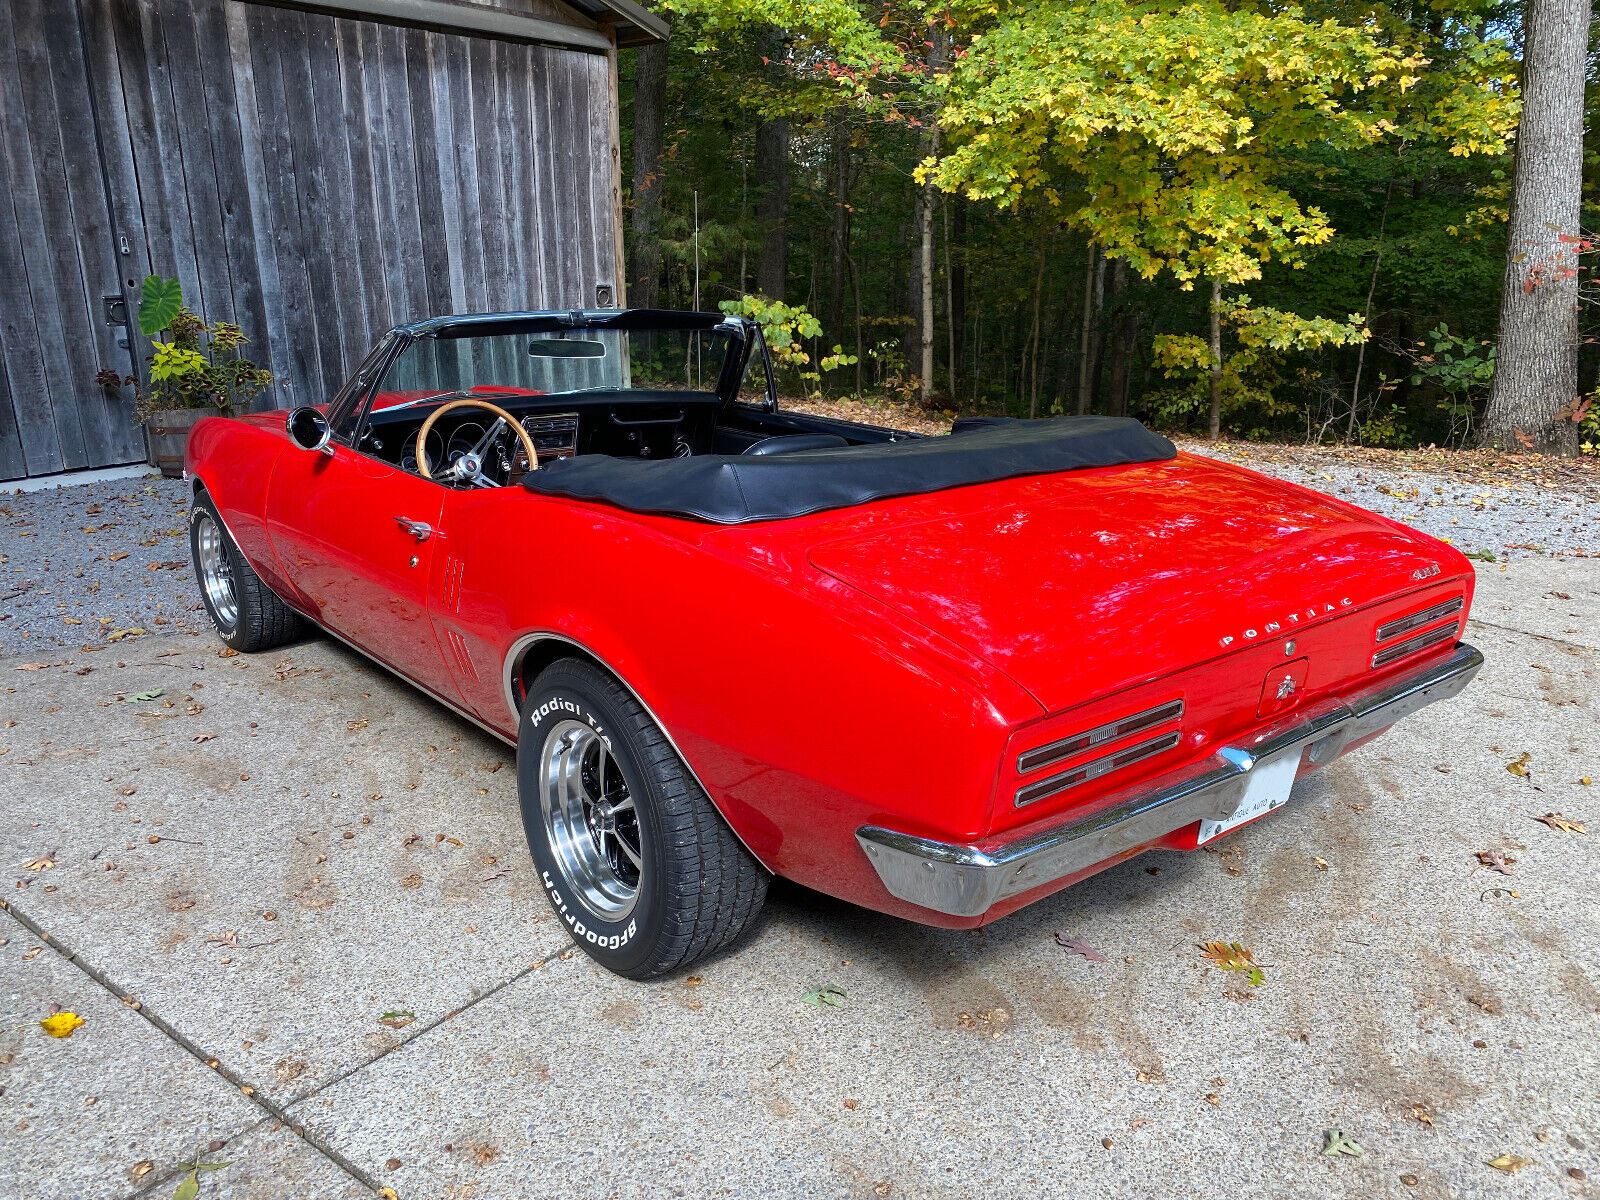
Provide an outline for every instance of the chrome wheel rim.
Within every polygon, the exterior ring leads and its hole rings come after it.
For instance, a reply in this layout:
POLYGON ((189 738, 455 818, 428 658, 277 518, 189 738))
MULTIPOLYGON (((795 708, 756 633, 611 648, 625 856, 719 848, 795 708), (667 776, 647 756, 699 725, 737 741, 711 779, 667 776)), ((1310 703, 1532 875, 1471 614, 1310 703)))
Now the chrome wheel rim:
POLYGON ((234 587, 232 568, 223 533, 218 524, 208 513, 201 511, 195 518, 197 570, 206 598, 221 632, 230 632, 238 621, 238 607, 234 587))
POLYGON ((553 726, 545 737, 540 760, 541 803, 548 843, 569 888, 593 915, 608 922, 620 921, 630 915, 637 901, 642 865, 642 842, 635 804, 624 775, 605 738, 585 723, 566 719, 553 726))

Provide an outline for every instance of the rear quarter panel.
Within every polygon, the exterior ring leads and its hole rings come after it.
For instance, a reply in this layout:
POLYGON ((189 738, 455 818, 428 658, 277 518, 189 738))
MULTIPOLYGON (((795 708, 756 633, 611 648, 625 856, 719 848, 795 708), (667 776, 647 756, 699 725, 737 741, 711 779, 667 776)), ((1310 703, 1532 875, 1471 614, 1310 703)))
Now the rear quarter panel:
POLYGON ((774 550, 770 538, 503 489, 459 494, 445 526, 444 558, 456 558, 453 604, 445 603, 436 620, 459 630, 471 650, 478 678, 462 682, 480 719, 509 733, 515 729, 499 669, 509 649, 527 634, 552 633, 583 645, 626 682, 661 722, 732 827, 769 869, 810 887, 871 907, 926 919, 930 914, 890 898, 853 839, 857 828, 872 821, 948 839, 980 833, 1005 739, 1016 722, 1039 715, 1039 706, 1005 676, 810 567, 800 545, 792 552, 774 550))

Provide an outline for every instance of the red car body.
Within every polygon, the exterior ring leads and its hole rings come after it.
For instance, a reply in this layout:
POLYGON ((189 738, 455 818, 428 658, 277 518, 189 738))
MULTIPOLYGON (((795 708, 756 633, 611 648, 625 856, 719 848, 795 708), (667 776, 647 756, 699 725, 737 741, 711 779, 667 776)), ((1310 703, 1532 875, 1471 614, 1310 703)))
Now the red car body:
MULTIPOLYGON (((188 476, 214 503, 243 556, 278 596, 317 624, 507 741, 515 740, 523 688, 551 657, 577 649, 620 678, 665 731, 730 827, 768 870, 838 898, 929 924, 975 927, 1150 847, 1194 849, 1199 825, 1157 830, 1124 819, 1156 791, 1214 775, 1226 747, 1257 747, 1293 728, 1307 745, 1359 696, 1459 691, 1481 660, 1458 641, 1472 598, 1472 565, 1451 546, 1337 499, 1190 453, 1160 462, 1021 477, 752 524, 718 525, 504 487, 455 491, 340 444, 310 453, 289 441, 283 411, 197 423, 188 444, 188 476), (895 878, 895 846, 913 848, 901 867, 946 880, 976 867, 996 879, 1008 854, 1067 828, 1102 839, 1044 871, 948 903, 895 878), (1042 773, 1022 760, 1051 743, 1045 775, 1097 763, 1080 783, 1025 805, 1018 794, 1042 773), (1152 730, 1167 742, 1122 764, 1108 754, 1149 744, 1152 730), (435 533, 419 543, 396 520, 424 521, 435 533)), ((1302 775, 1383 730, 1401 708, 1380 708, 1300 759, 1302 775)))

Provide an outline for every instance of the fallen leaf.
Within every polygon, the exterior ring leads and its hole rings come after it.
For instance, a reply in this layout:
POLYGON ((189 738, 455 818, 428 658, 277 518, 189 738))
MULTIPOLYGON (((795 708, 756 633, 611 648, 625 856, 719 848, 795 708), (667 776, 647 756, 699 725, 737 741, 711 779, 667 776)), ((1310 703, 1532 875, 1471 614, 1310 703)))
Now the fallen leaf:
POLYGON ((1069 937, 1064 931, 1057 931, 1054 936, 1058 945, 1090 962, 1104 962, 1109 961, 1100 954, 1084 939, 1077 937, 1069 937))
POLYGON ((394 1010, 382 1014, 378 1019, 378 1023, 394 1029, 400 1029, 413 1022, 416 1018, 414 1013, 409 1010, 394 1010))
POLYGON ((1523 752, 1515 762, 1507 764, 1505 769, 1511 774, 1521 777, 1528 777, 1528 765, 1531 761, 1531 753, 1523 752))
POLYGON ((374 1195, 380 1200, 398 1200, 397 1194, 393 1188, 389 1186, 383 1186, 374 1195))
POLYGON ((365 718, 347 723, 347 729, 351 731, 356 731, 364 729, 369 726, 369 721, 365 718))
POLYGON ((160 698, 164 693, 164 689, 159 687, 150 690, 137 693, 128 698, 131 702, 145 702, 154 700, 160 698))
POLYGON ((1322 871, 1328 870, 1329 865, 1326 859, 1313 856, 1313 862, 1317 870, 1322 871))
POLYGON ((855 1099, 846 1099, 842 1102, 847 1109, 854 1110, 858 1107, 859 1101, 855 1099))
POLYGON ((803 1002, 818 1006, 842 1007, 847 995, 845 989, 836 984, 822 984, 801 996, 803 1002))
POLYGON ((1553 829, 1571 833, 1586 834, 1587 830, 1585 823, 1573 818, 1568 818, 1557 811, 1533 818, 1553 829))
POLYGON ((129 552, 118 552, 108 556, 108 560, 112 562, 120 561, 129 557, 129 552))
POLYGON ((1534 1165, 1532 1161, 1511 1153, 1503 1153, 1494 1159, 1488 1160, 1486 1164, 1506 1174, 1513 1174, 1517 1171, 1527 1166, 1534 1165))
POLYGON ((218 649, 217 656, 223 658, 229 658, 238 656, 239 652, 229 647, 224 646, 218 649))
POLYGON ((38 1025, 52 1038, 69 1038, 74 1030, 85 1024, 84 1019, 69 1011, 61 1011, 41 1020, 38 1025))
POLYGON ((14 668, 15 670, 27 672, 36 671, 48 668, 50 664, 46 663, 25 663, 14 668))
POLYGON ((105 640, 109 642, 118 642, 127 638, 147 634, 147 630, 140 626, 116 630, 107 634, 105 640))
POLYGON ((238 947, 237 930, 228 930, 220 934, 210 935, 207 940, 209 943, 232 948, 238 947))
POLYGON ((1412 1104, 1410 1111, 1413 1118, 1418 1122, 1425 1125, 1432 1126, 1434 1122, 1432 1110, 1425 1104, 1418 1102, 1412 1104))
POLYGON ((193 743, 203 743, 215 739, 218 735, 209 733, 205 734, 194 735, 192 739, 193 743))
POLYGON ((1366 1153, 1363 1147, 1338 1129, 1325 1130, 1325 1141, 1322 1155, 1327 1156, 1347 1155, 1353 1157, 1362 1157, 1366 1153))
POLYGON ((53 869, 56 864, 55 856, 58 851, 51 851, 24 864, 24 869, 36 872, 49 869, 53 869))
POLYGON ((1494 871, 1508 876, 1512 874, 1510 868, 1517 860, 1506 855, 1502 850, 1490 850, 1477 852, 1476 857, 1480 864, 1494 871))
POLYGON ((399 1169, 403 1164, 402 1160, 397 1157, 392 1157, 387 1160, 385 1165, 387 1169, 391 1171, 399 1169))
POLYGON ((184 1175, 172 1196, 172 1200, 195 1200, 199 1191, 199 1181, 198 1170, 191 1170, 184 1175))
POLYGON ((1264 975, 1261 969, 1254 961, 1252 952, 1237 943, 1208 942, 1200 944, 1202 957, 1225 971, 1246 973, 1249 986, 1258 987, 1264 982, 1264 975))
POLYGON ((152 1160, 146 1159, 135 1163, 129 1172, 135 1181, 140 1180, 154 1168, 154 1164, 152 1160))

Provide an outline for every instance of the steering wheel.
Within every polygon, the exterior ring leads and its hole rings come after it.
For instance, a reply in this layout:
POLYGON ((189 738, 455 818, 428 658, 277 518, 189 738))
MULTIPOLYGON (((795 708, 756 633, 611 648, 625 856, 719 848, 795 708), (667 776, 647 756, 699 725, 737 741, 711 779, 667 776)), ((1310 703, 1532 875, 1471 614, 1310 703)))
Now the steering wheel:
POLYGON ((530 470, 538 467, 537 452, 531 436, 506 410, 484 400, 464 398, 443 404, 425 419, 417 436, 417 460, 419 471, 424 478, 434 478, 430 470, 426 449, 427 439, 435 423, 447 413, 465 406, 485 409, 497 418, 477 443, 441 473, 440 482, 467 483, 476 488, 501 486, 483 473, 484 459, 505 425, 509 426, 520 438, 527 456, 530 470))

